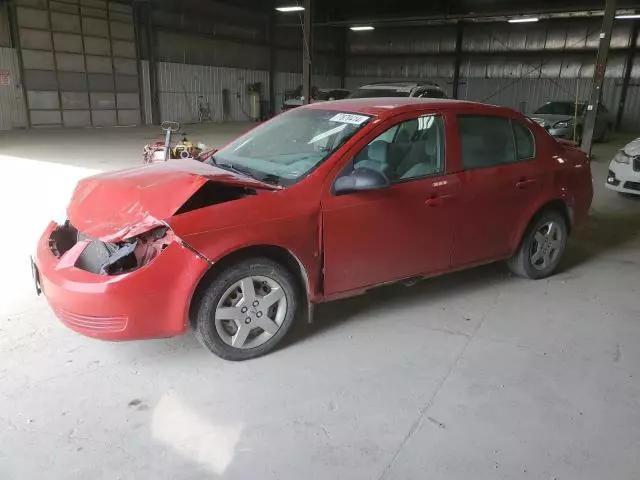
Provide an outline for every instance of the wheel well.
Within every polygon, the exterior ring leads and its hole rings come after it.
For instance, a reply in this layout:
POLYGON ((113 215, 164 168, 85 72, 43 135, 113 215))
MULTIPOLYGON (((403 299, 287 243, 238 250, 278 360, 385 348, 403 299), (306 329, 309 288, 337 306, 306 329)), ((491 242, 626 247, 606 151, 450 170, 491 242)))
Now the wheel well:
POLYGON ((556 199, 544 205, 538 210, 529 223, 529 226, 544 212, 549 210, 556 211, 562 215, 566 223, 567 227, 567 233, 570 234, 572 229, 572 216, 571 211, 569 207, 566 202, 560 199, 556 199))
POLYGON ((240 249, 230 253, 213 264, 200 280, 193 294, 189 310, 189 320, 192 327, 194 325, 195 309, 199 303, 206 288, 217 276, 227 268, 232 265, 248 258, 257 257, 265 257, 277 262, 294 274, 299 283, 299 287, 308 295, 309 289, 309 284, 307 274, 302 264, 291 252, 284 248, 270 245, 257 245, 240 249))

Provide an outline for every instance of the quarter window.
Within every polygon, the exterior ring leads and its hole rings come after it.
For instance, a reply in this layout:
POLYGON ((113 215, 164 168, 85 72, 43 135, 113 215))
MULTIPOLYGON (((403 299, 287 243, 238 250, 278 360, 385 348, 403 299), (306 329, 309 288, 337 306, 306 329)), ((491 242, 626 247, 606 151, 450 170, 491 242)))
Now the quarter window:
POLYGON ((512 123, 514 131, 514 136, 516 144, 516 152, 518 160, 527 160, 535 157, 535 145, 533 135, 529 129, 519 121, 512 120, 512 123))

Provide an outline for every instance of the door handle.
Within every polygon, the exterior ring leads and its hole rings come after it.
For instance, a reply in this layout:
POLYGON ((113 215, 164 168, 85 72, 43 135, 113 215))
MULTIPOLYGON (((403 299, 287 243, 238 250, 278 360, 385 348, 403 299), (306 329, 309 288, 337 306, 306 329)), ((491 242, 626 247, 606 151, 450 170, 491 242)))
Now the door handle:
POLYGON ((532 185, 537 183, 539 181, 536 179, 522 179, 516 183, 516 187, 520 189, 524 189, 527 188, 532 185))
POLYGON ((429 207, 438 207, 440 206, 446 201, 453 198, 453 195, 448 194, 445 194, 441 195, 435 195, 429 198, 425 201, 425 205, 429 207))

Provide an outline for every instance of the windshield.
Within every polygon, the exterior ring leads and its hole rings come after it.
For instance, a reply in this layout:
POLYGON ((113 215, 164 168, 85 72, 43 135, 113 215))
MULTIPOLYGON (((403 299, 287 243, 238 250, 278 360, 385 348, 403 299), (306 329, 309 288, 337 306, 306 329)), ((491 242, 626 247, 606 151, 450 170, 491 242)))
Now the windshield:
MULTIPOLYGON (((569 116, 573 116, 575 112, 575 104, 568 102, 549 102, 538 109, 533 113, 538 114, 563 115, 569 116)), ((577 111, 578 115, 582 115, 584 111, 585 104, 579 102, 577 111)))
POLYGON ((214 154, 206 162, 224 168, 235 170, 262 181, 276 185, 287 186, 301 180, 320 164, 366 124, 370 116, 331 110, 309 109, 296 109, 280 115, 247 133, 214 154))
POLYGON ((366 88, 362 89, 359 89, 353 92, 348 98, 365 98, 388 97, 408 97, 410 93, 408 90, 404 91, 400 91, 396 89, 376 88, 366 88))

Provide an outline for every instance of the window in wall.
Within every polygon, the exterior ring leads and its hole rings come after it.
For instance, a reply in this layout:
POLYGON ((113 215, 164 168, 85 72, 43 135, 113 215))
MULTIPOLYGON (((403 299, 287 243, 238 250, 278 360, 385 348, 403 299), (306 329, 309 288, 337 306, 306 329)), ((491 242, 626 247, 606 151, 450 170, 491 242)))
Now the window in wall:
POLYGON ((363 149, 354 159, 354 168, 371 168, 382 172, 393 182, 399 182, 416 178, 431 176, 442 173, 444 169, 444 126, 442 117, 435 115, 426 115, 403 122, 392 127, 378 136, 363 149))

